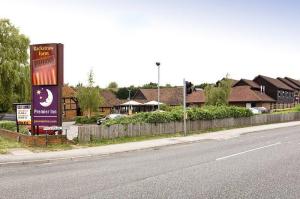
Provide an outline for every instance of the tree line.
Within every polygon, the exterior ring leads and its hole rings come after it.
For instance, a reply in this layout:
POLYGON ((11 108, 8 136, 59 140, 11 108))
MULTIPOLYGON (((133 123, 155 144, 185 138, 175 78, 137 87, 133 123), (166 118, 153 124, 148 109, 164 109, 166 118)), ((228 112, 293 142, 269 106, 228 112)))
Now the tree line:
POLYGON ((29 102, 31 97, 30 80, 30 70, 28 60, 28 50, 30 41, 28 37, 23 34, 13 25, 12 25, 8 19, 0 19, 0 112, 8 112, 12 111, 12 104, 15 102, 29 102))

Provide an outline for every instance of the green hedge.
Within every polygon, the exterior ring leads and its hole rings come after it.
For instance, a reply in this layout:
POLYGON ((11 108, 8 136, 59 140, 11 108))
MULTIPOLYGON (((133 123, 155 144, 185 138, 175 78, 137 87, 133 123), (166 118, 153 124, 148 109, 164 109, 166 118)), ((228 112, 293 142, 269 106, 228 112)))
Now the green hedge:
POLYGON ((296 112, 300 112, 300 105, 296 105, 294 108, 296 112))
POLYGON ((103 115, 94 115, 96 116, 92 116, 89 118, 86 116, 77 116, 75 119, 75 123, 78 124, 96 124, 96 122, 99 118, 100 119, 104 117, 103 115))
MULTIPOLYGON (((233 106, 206 106, 202 108, 188 108, 187 111, 188 120, 205 120, 220 119, 233 117, 234 118, 245 117, 249 117, 253 115, 249 109, 233 106)), ((143 123, 165 123, 175 121, 183 121, 183 110, 179 106, 169 111, 161 112, 156 111, 154 112, 150 112, 138 113, 134 115, 126 117, 106 121, 103 125, 109 126, 115 124, 127 124, 134 123, 132 124, 143 123)))
MULTIPOLYGON (((0 128, 12 131, 17 132, 17 129, 16 122, 12 121, 0 121, 0 128)), ((28 134, 29 132, 28 128, 25 128, 27 127, 23 125, 19 125, 19 132, 23 134, 28 134)))

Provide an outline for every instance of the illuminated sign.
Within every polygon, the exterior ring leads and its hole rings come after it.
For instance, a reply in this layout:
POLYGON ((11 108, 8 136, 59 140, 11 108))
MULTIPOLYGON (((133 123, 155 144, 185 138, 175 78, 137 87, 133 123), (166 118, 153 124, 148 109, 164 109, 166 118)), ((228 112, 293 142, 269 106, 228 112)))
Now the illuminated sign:
POLYGON ((61 105, 62 92, 63 80, 63 44, 38 44, 36 45, 31 45, 30 48, 31 79, 32 85, 32 127, 37 126, 61 126, 62 122, 61 105))
POLYGON ((57 48, 56 44, 43 44, 45 45, 41 45, 33 46, 32 49, 31 59, 32 67, 32 85, 56 85, 58 84, 57 71, 57 48))

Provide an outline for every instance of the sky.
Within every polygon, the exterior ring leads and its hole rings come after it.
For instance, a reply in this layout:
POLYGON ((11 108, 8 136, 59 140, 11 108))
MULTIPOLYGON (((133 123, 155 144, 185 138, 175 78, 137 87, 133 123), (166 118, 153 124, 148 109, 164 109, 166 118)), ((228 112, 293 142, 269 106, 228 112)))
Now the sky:
POLYGON ((207 82, 215 82, 228 74, 234 79, 251 79, 260 74, 272 77, 285 76, 300 79, 300 1, 292 0, 174 0, 56 0, 49 1, 34 0, 0 0, 0 18, 8 18, 24 34, 30 38, 31 44, 50 43, 64 43, 64 82, 73 85, 80 83, 86 83, 88 72, 93 69, 96 84, 105 88, 110 82, 114 81, 118 83, 119 87, 134 85, 138 86, 151 82, 157 82, 157 69, 156 62, 160 62, 161 84, 182 85, 183 78, 196 84, 207 82))

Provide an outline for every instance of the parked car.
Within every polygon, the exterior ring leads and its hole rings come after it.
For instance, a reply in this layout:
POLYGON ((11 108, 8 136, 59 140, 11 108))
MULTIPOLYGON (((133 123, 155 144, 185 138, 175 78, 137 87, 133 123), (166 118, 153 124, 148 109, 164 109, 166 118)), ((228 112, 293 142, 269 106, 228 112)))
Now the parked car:
POLYGON ((256 109, 252 107, 253 108, 247 108, 254 114, 261 114, 261 111, 256 109))
POLYGON ((262 112, 260 113, 267 113, 268 111, 269 110, 264 107, 252 107, 260 111, 262 112))
POLYGON ((254 114, 259 114, 266 113, 269 111, 264 107, 253 107, 248 109, 254 114))
POLYGON ((97 120, 97 125, 100 125, 104 122, 108 120, 122 118, 120 117, 125 117, 125 115, 121 114, 110 114, 105 117, 97 120))

